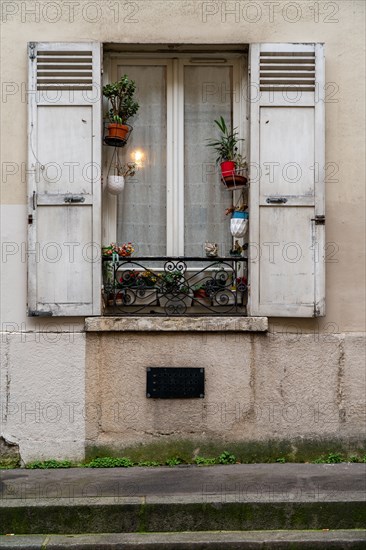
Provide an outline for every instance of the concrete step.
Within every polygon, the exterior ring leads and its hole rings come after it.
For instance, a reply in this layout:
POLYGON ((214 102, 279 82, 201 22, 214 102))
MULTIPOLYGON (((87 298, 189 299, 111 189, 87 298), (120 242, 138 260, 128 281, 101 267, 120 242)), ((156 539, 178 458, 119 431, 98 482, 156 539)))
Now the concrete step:
POLYGON ((117 503, 108 497, 96 502, 87 502, 83 499, 76 499, 72 502, 53 504, 43 501, 28 501, 25 505, 14 501, 0 504, 0 533, 30 534, 45 533, 60 534, 138 532, 217 531, 224 530, 243 531, 247 530, 308 529, 360 529, 366 526, 366 507, 363 501, 308 502, 297 499, 292 501, 260 502, 215 501, 204 503, 191 497, 178 497, 130 499, 123 498, 117 503))
POLYGON ((28 534, 47 533, 51 534, 173 532, 280 530, 364 529, 366 525, 365 491, 366 485, 365 464, 310 465, 288 464, 261 464, 206 467, 160 468, 45 470, 10 470, 0 472, 0 533, 28 534))
POLYGON ((366 532, 359 530, 336 530, 332 531, 258 531, 236 532, 207 532, 185 533, 109 534, 85 535, 48 535, 4 536, 0 537, 0 549, 5 550, 62 550, 66 549, 79 550, 198 550, 245 550, 267 549, 288 550, 301 549, 305 550, 344 549, 363 550, 366 546, 366 532))

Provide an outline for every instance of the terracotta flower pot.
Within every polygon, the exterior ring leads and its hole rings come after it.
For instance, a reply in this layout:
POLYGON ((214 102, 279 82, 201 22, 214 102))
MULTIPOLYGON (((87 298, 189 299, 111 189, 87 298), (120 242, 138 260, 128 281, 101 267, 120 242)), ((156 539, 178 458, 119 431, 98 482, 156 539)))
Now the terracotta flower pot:
POLYGON ((108 127, 108 133, 109 137, 116 138, 123 140, 125 139, 128 133, 129 129, 130 128, 126 125, 121 124, 117 123, 110 123, 108 127))

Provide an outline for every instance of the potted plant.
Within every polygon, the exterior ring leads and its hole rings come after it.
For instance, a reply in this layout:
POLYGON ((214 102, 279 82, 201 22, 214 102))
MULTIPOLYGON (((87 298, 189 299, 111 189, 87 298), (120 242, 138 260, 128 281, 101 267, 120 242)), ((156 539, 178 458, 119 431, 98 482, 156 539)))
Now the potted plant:
POLYGON ((219 119, 214 121, 220 132, 219 139, 211 139, 206 146, 214 148, 217 154, 216 163, 220 164, 222 179, 227 188, 231 190, 244 187, 247 182, 247 178, 241 174, 246 168, 246 162, 239 152, 238 143, 245 140, 238 138, 237 128, 229 129, 222 115, 219 119))
POLYGON ((102 253, 103 257, 113 258, 114 255, 118 257, 129 257, 134 251, 135 250, 132 244, 133 243, 125 243, 120 246, 119 245, 115 243, 111 243, 110 245, 102 247, 102 253))
POLYGON ((129 306, 148 305, 157 305, 158 300, 156 284, 159 278, 151 271, 145 271, 141 272, 133 270, 128 270, 123 272, 119 280, 118 287, 124 290, 124 303, 129 306))
POLYGON ((200 283, 195 286, 193 290, 193 305, 198 305, 209 306, 211 302, 206 290, 206 284, 204 283, 200 283))
POLYGON ((159 302, 161 307, 168 307, 172 312, 176 311, 180 313, 182 309, 192 305, 193 292, 186 281, 182 272, 178 270, 170 272, 165 272, 159 275, 159 302))
POLYGON ((133 177, 137 171, 137 167, 136 163, 128 163, 121 166, 117 161, 114 168, 114 174, 108 176, 107 181, 107 188, 108 192, 114 195, 120 194, 123 191, 126 177, 133 177))
POLYGON ((119 146, 125 143, 130 130, 127 121, 138 112, 139 105, 134 96, 136 88, 135 81, 131 80, 125 73, 118 81, 104 86, 103 89, 103 94, 108 100, 110 104, 110 108, 107 114, 109 120, 108 131, 108 135, 105 139, 106 143, 110 145, 119 146))

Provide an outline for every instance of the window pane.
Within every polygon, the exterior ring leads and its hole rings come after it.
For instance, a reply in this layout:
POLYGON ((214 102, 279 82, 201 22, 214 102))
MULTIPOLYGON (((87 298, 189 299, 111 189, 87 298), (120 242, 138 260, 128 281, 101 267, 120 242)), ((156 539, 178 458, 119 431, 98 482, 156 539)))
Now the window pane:
POLYGON ((215 173, 215 152, 206 146, 208 138, 216 137, 214 120, 223 116, 227 123, 231 123, 233 106, 232 95, 232 68, 225 66, 186 66, 184 92, 185 101, 184 118, 185 140, 185 188, 184 192, 185 208, 185 255, 204 255, 204 245, 206 241, 219 244, 219 255, 228 255, 231 245, 230 222, 224 210, 232 204, 232 193, 226 190, 220 180, 218 173, 215 173))
POLYGON ((134 161, 134 155, 136 151, 142 152, 142 166, 133 178, 127 178, 124 191, 118 198, 118 209, 117 236, 118 242, 133 242, 136 246, 136 254, 141 255, 166 255, 166 135, 167 131, 166 122, 167 117, 166 98, 166 66, 128 66, 118 65, 118 79, 125 73, 137 83, 136 97, 140 105, 138 113, 132 123, 133 131, 126 146, 120 151, 124 162, 134 161))

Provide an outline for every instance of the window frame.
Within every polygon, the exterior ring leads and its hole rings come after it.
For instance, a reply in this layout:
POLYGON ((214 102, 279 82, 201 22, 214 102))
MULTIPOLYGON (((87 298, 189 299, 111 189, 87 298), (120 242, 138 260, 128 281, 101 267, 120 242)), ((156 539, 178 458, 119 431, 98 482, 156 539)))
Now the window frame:
MULTIPOLYGON (((233 71, 233 125, 238 131, 239 138, 243 139, 241 153, 248 158, 249 150, 248 138, 249 134, 247 94, 248 86, 248 55, 246 51, 238 53, 227 51, 214 52, 158 54, 145 52, 131 53, 127 52, 106 52, 104 58, 104 65, 103 84, 118 80, 118 64, 129 65, 165 65, 167 69, 167 141, 166 148, 167 154, 166 179, 167 185, 166 256, 184 256, 184 213, 185 209, 184 196, 184 67, 202 65, 231 66, 233 71)), ((103 242, 117 242, 117 197, 111 195, 105 190, 103 196, 103 205, 102 228, 103 242)), ((107 181, 108 153, 103 147, 103 182, 107 181)), ((240 191, 233 191, 233 198, 235 202, 239 196, 240 191)), ((219 174, 217 174, 217 185, 222 185, 219 174)))

